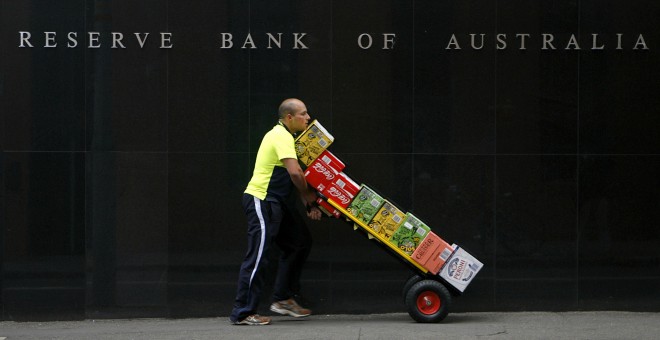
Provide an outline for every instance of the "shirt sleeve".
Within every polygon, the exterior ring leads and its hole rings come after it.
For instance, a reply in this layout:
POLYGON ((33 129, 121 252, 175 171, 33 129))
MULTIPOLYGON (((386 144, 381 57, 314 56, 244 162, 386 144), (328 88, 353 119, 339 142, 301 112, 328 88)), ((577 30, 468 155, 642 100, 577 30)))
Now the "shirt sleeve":
POLYGON ((283 133, 278 133, 277 136, 275 146, 275 151, 279 160, 284 160, 282 159, 290 158, 297 159, 297 155, 295 149, 295 143, 293 137, 286 131, 283 133))

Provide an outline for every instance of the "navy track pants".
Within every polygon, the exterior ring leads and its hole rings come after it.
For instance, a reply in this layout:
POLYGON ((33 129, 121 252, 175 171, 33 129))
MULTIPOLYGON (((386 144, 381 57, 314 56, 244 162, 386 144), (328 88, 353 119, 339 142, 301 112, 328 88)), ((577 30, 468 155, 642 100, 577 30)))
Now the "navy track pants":
POLYGON ((312 240, 310 232, 302 219, 295 209, 276 201, 261 200, 249 194, 243 194, 242 205, 247 218, 248 246, 247 251, 239 272, 237 292, 233 308, 230 317, 231 321, 241 320, 250 315, 256 314, 264 282, 264 276, 268 262, 268 257, 273 241, 282 251, 279 261, 273 296, 274 301, 285 300, 300 292, 300 278, 303 266, 310 252, 312 240))

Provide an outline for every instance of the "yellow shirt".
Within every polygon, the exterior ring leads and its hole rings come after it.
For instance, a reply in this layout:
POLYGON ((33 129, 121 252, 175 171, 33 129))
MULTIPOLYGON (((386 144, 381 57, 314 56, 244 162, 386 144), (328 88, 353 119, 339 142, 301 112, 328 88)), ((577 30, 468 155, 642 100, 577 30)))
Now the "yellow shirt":
POLYGON ((280 123, 272 128, 264 137, 257 153, 253 175, 246 188, 245 193, 252 195, 262 200, 269 199, 275 199, 281 201, 285 200, 291 190, 293 185, 290 176, 283 163, 282 160, 288 158, 297 159, 294 139, 291 133, 280 123))

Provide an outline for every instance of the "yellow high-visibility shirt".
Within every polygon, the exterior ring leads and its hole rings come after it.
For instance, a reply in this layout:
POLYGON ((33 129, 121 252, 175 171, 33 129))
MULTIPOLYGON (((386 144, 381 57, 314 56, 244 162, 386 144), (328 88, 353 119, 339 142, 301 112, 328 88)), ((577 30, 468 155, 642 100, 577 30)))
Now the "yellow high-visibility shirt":
POLYGON ((289 174, 282 161, 283 159, 290 158, 297 159, 294 139, 291 133, 280 123, 264 135, 257 154, 253 174, 251 179, 247 186, 245 193, 252 195, 262 200, 268 199, 282 201, 289 195, 293 185, 289 174))

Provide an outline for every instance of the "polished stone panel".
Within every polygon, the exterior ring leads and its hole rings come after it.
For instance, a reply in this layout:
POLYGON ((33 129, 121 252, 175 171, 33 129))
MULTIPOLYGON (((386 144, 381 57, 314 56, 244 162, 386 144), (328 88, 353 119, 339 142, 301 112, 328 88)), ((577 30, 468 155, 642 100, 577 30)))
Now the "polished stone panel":
MULTIPOLYGON (((333 6, 332 83, 332 130, 338 141, 335 148, 338 152, 407 153, 412 151, 413 122, 412 118, 413 102, 413 53, 411 49, 413 31, 412 20, 413 12, 411 3, 390 1, 363 1, 359 2, 343 1, 334 1, 333 6), (372 41, 371 48, 361 48, 358 39, 363 34, 370 34, 372 41), (385 44, 383 34, 396 32, 394 40, 395 49, 385 44), (356 20, 356 18, 370 18, 367 20, 356 20)), ((363 36, 363 47, 369 46, 367 38, 363 36)))
POLYGON ((49 319, 79 319, 84 317, 85 307, 84 267, 85 261, 85 155, 81 153, 58 152, 54 153, 32 153, 12 152, 3 154, 4 194, 2 265, 2 287, 3 318, 17 320, 29 320, 37 317, 49 319))
POLYGON ((85 100, 87 149, 94 151, 167 151, 167 143, 168 48, 160 48, 171 44, 162 40, 161 32, 168 33, 166 3, 155 0, 140 2, 96 2, 87 9, 86 30, 99 33, 99 48, 89 48, 85 50, 85 90, 87 94, 85 100), (114 43, 112 32, 118 32, 123 35, 122 44, 114 43), (137 32, 144 41, 144 46, 140 46, 140 40, 133 34, 137 32), (142 30, 135 27, 135 22, 140 22, 142 30))
POLYGON ((492 156, 444 155, 421 155, 414 157, 414 199, 413 212, 428 223, 437 234, 451 243, 455 242, 475 251, 480 248, 484 255, 492 252, 493 233, 494 227, 494 188, 495 164, 492 156))
POLYGON ((3 150, 22 151, 81 151, 85 149, 85 90, 86 82, 84 49, 66 49, 68 41, 66 36, 67 32, 83 32, 85 19, 85 2, 56 2, 45 3, 36 10, 30 3, 12 2, 4 1, 0 20, 7 29, 2 31, 2 78, 0 86, 0 108, 3 122, 0 126, 4 126, 2 142, 3 150), (19 31, 28 32, 31 37, 21 49, 19 31), (47 42, 45 32, 51 32, 52 41, 47 42), (46 45, 56 45, 56 48, 45 48, 46 45))
POLYGON ((538 278, 542 277, 563 278, 575 278, 577 224, 577 189, 577 159, 573 156, 510 156, 497 158, 497 218, 496 222, 497 252, 497 278, 538 278), (524 263, 535 264, 531 266, 523 265, 524 263))
MULTIPOLYGON (((412 144, 416 153, 451 153, 486 154, 495 152, 495 115, 497 87, 496 52, 490 43, 478 50, 472 48, 471 33, 478 39, 483 33, 491 38, 496 29, 497 19, 497 8, 495 2, 427 2, 415 2, 414 19, 414 110, 412 115, 403 115, 404 125, 410 119, 413 123, 412 144), (457 45, 449 49, 452 36, 455 36, 457 45)), ((479 39, 473 45, 481 46, 479 39)))
POLYGON ((660 213, 658 209, 659 193, 649 189, 659 187, 660 156, 652 156, 630 155, 628 156, 583 156, 580 161, 580 198, 578 252, 579 302, 584 308, 611 309, 629 309, 633 305, 638 305, 646 311, 658 306, 658 282, 660 250, 657 245, 660 240, 658 228, 660 221, 660 213))
POLYGON ((495 264, 496 278, 496 303, 498 307, 507 309, 534 310, 568 310, 577 308, 577 241, 577 159, 573 156, 502 156, 497 159, 497 199, 495 264))
POLYGON ((126 313, 132 309, 137 313, 147 316, 160 314, 167 307, 168 255, 168 155, 163 153, 127 153, 97 152, 90 156, 87 164, 89 176, 87 191, 88 223, 86 232, 87 238, 87 253, 91 260, 87 269, 87 313, 89 317, 126 313))
POLYGON ((496 66, 497 92, 497 149, 499 153, 571 154, 577 152, 579 86, 580 74, 580 51, 564 50, 572 34, 578 31, 579 19, 576 2, 548 2, 508 1, 498 3, 498 19, 497 32, 506 36, 489 36, 489 41, 496 46, 505 46, 505 49, 497 50, 496 66), (530 35, 523 38, 516 35, 521 32, 530 35), (552 39, 544 37, 543 34, 552 34, 552 39), (498 42, 498 37, 507 44, 498 42), (505 20, 512 17, 519 20, 505 20))
POLYGON ((182 261, 185 263, 185 255, 199 253, 215 253, 214 257, 201 261, 206 264, 239 263, 242 258, 245 245, 245 236, 246 220, 242 211, 241 198, 251 174, 248 155, 243 154, 174 154, 170 156, 169 163, 170 170, 169 175, 169 252, 177 255, 172 264, 182 261), (227 261, 228 254, 236 252, 233 256, 236 261, 227 261), (217 256, 219 251, 224 252, 224 256, 217 256))
POLYGON ((176 33, 175 48, 168 51, 167 95, 168 139, 169 150, 179 152, 248 152, 249 111, 250 65, 249 52, 240 49, 239 39, 244 39, 249 28, 247 23, 231 20, 231 18, 244 16, 248 5, 231 4, 215 1, 198 1, 193 6, 185 2, 176 1, 168 3, 168 27, 171 32, 176 33), (232 34, 234 47, 230 49, 222 49, 222 33, 232 34), (190 18, 199 18, 191 21, 190 18))
POLYGON ((251 176, 250 157, 246 154, 180 153, 170 155, 169 160, 168 189, 168 216, 169 226, 167 235, 169 260, 168 265, 169 278, 167 282, 168 304, 176 307, 171 310, 175 316, 184 316, 188 312, 198 315, 214 315, 209 313, 227 313, 231 310, 239 267, 246 249, 246 223, 241 204, 241 195, 251 176))
POLYGON ((582 31, 600 33, 599 42, 606 47, 601 51, 583 51, 580 55, 580 100, 579 104, 580 120, 580 152, 587 154, 657 154, 660 149, 660 136, 656 128, 660 123, 660 98, 657 94, 657 90, 660 86, 660 66, 656 61, 660 57, 659 50, 653 46, 660 40, 660 32, 656 29, 658 4, 641 1, 633 1, 623 7, 614 2, 607 3, 591 0, 580 2, 580 12, 582 31), (641 33, 648 50, 637 44, 641 33), (621 49, 617 49, 619 43, 617 34, 621 34, 621 49))
MULTIPOLYGON (((4 262, 4 251, 6 223, 5 200, 5 194, 4 196, 5 188, 5 153, 0 151, 0 171, 3 175, 0 178, 0 190, 2 190, 3 195, 0 195, 0 245, 3 249, 3 251, 0 251, 0 292, 1 292, 4 286, 3 282, 4 280, 4 268, 3 270, 4 262)), ((3 294, 0 293, 0 299, 0 305, 4 305, 4 301, 3 294)), ((2 313, 2 317, 4 318, 4 313, 2 313)))

